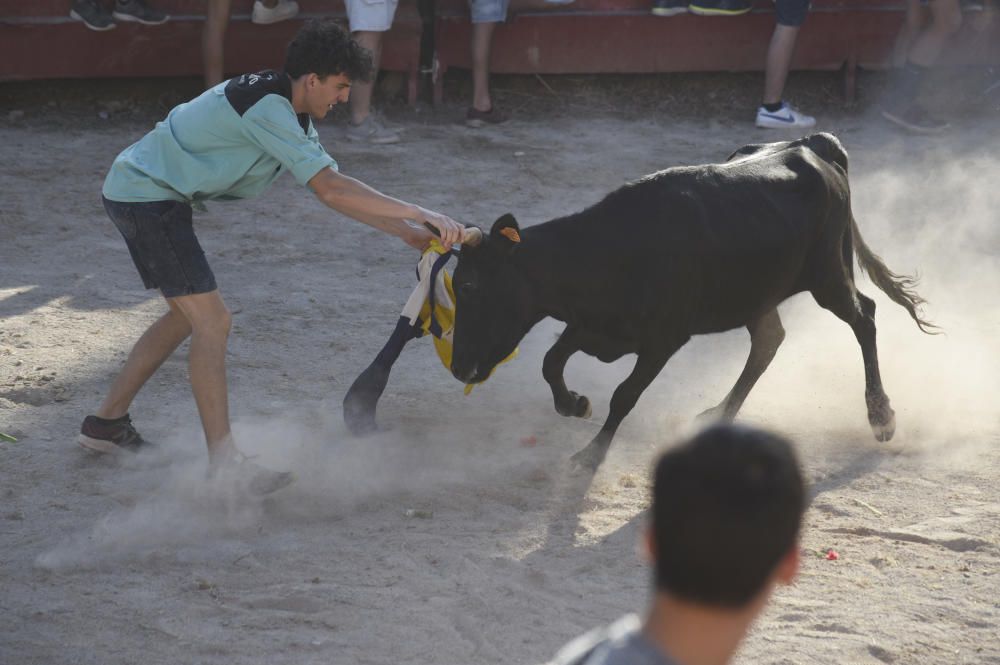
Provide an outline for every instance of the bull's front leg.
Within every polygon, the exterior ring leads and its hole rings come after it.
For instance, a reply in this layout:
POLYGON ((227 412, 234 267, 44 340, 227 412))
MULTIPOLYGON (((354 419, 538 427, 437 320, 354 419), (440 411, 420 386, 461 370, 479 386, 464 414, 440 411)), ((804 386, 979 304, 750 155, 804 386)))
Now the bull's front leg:
POLYGON ((377 404, 387 384, 391 369, 407 342, 416 337, 416 332, 408 320, 401 317, 389 339, 371 364, 358 376, 349 389, 343 401, 343 415, 348 429, 357 437, 377 431, 375 416, 377 404))
POLYGON ((639 397, 660 372, 671 356, 687 341, 688 336, 669 342, 659 341, 657 347, 640 351, 633 369, 629 376, 617 387, 611 399, 609 415, 602 428, 592 441, 583 449, 572 456, 571 462, 578 467, 594 472, 604 459, 617 429, 623 420, 634 407, 639 397))
POLYGON ((579 330, 571 326, 567 326, 556 342, 545 355, 543 363, 543 377, 550 386, 553 394, 555 409, 561 415, 569 417, 579 417, 586 418, 591 415, 591 405, 589 399, 572 391, 568 390, 564 380, 564 369, 569 358, 580 349, 579 342, 579 330))

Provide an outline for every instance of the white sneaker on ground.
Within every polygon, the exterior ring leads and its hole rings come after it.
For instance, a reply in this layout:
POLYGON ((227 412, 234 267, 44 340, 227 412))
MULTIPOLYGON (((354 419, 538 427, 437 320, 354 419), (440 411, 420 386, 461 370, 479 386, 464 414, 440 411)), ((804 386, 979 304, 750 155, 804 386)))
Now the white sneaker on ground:
POLYGON ((349 121, 346 133, 347 140, 359 142, 366 142, 377 145, 392 144, 397 143, 401 140, 398 130, 388 127, 376 113, 372 112, 359 124, 355 125, 349 121))
POLYGON ((252 11, 251 17, 251 21, 256 24, 271 24, 295 17, 299 12, 299 5, 293 0, 278 0, 278 3, 273 7, 268 7, 263 4, 261 0, 255 0, 252 11))
POLYGON ((762 106, 758 108, 756 119, 756 126, 760 128, 812 128, 816 122, 814 117, 802 113, 783 101, 781 108, 776 111, 772 112, 762 106))

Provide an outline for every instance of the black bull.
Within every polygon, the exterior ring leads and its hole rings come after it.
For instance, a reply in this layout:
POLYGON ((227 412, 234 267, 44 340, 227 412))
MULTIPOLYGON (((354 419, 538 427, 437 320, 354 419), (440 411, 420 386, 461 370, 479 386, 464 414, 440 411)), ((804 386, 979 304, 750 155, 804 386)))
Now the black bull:
MULTIPOLYGON (((589 399, 568 389, 562 375, 568 359, 579 350, 609 363, 630 352, 638 355, 632 372, 614 391, 607 420, 592 442, 573 457, 575 463, 595 469, 603 459, 617 428, 668 360, 691 336, 746 327, 751 335, 751 350, 743 372, 723 402, 701 415, 731 421, 785 337, 776 306, 794 293, 809 291, 818 303, 850 325, 861 347, 866 377, 865 395, 870 425, 879 441, 891 439, 895 428, 894 414, 881 383, 876 350, 875 303, 856 289, 853 277, 854 258, 880 289, 906 309, 925 333, 934 327, 916 313, 922 300, 913 290, 913 280, 893 274, 864 243, 851 212, 846 153, 834 135, 818 134, 796 141, 744 146, 722 164, 672 168, 627 184, 584 211, 521 230, 510 214, 499 219, 477 245, 464 245, 453 278, 457 299, 452 371, 461 382, 481 382, 538 321, 550 316, 568 324, 543 361, 543 376, 550 385, 558 414, 585 418, 591 411, 589 399)), ((390 367, 411 335, 396 331, 378 357, 355 382, 345 398, 345 418, 354 432, 373 428, 375 404, 385 386, 390 367)))
POLYGON ((574 456, 575 462, 594 468, 602 461, 617 428, 671 356, 694 335, 747 327, 752 340, 746 367, 725 399, 705 415, 724 420, 733 420, 749 392, 772 359, 785 334, 775 307, 793 294, 809 290, 818 304, 850 325, 863 352, 868 420, 878 440, 889 440, 895 431, 894 413, 881 384, 876 350, 875 303, 856 289, 853 274, 854 257, 880 289, 905 308, 925 332, 930 326, 916 312, 922 301, 912 289, 913 281, 893 274, 865 244, 851 212, 846 153, 834 135, 818 134, 797 141, 745 146, 721 164, 669 169, 627 184, 584 211, 521 230, 510 214, 499 219, 479 246, 463 248, 453 278, 457 297, 452 372, 462 382, 481 382, 537 322, 548 316, 566 322, 565 330, 543 359, 543 376, 551 387, 557 412, 566 416, 588 416, 589 399, 568 390, 562 374, 570 356, 579 350, 608 363, 632 352, 638 355, 632 372, 614 391, 607 420, 591 444, 574 456))

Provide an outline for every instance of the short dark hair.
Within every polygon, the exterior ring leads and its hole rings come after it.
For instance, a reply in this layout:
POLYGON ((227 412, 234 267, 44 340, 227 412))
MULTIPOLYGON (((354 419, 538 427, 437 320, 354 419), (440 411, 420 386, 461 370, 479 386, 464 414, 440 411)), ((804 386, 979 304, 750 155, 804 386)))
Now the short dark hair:
POLYGON ((690 440, 665 453, 654 468, 652 514, 655 548, 656 587, 681 599, 716 606, 735 608, 744 606, 759 593, 779 562, 796 543, 806 503, 804 483, 792 445, 780 436, 757 429, 730 425, 716 425, 702 431, 690 440))
POLYGON ((330 75, 344 74, 352 81, 369 81, 373 75, 372 53, 354 41, 347 32, 332 19, 312 20, 306 22, 289 44, 286 51, 285 72, 294 79, 313 72, 323 79, 330 75))

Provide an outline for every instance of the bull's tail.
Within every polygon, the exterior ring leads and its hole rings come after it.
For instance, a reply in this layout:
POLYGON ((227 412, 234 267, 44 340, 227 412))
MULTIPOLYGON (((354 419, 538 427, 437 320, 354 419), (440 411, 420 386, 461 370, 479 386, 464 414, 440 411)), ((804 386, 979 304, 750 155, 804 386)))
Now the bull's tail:
POLYGON ((907 310, 920 329, 927 334, 940 334, 939 327, 922 318, 918 310, 926 301, 914 290, 918 282, 916 278, 903 275, 897 275, 888 268, 880 257, 873 252, 865 243, 853 215, 851 215, 851 237, 858 264, 863 272, 867 273, 872 282, 892 300, 907 310))

